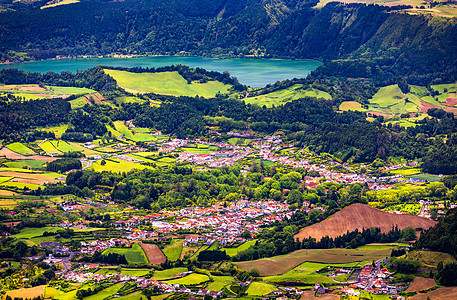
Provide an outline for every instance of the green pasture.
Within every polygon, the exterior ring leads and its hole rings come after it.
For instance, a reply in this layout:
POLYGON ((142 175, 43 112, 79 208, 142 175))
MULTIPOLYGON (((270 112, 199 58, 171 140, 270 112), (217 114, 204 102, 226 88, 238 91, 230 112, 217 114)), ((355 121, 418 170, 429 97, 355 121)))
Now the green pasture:
POLYGON ((209 279, 207 275, 193 273, 191 274, 186 276, 182 278, 170 280, 168 280, 165 282, 169 284, 173 284, 177 283, 181 285, 194 285, 202 283, 208 281, 209 279))
POLYGON ((14 237, 18 239, 30 239, 34 237, 42 236, 45 231, 51 232, 55 232, 62 228, 54 227, 46 227, 36 228, 24 227, 18 234, 12 235, 14 237))
POLYGON ((346 111, 350 111, 348 110, 355 111, 363 111, 361 112, 367 111, 366 109, 362 107, 360 103, 355 101, 345 101, 341 103, 339 107, 339 110, 346 111))
POLYGON ((111 253, 116 253, 121 255, 125 255, 126 258, 129 264, 148 264, 148 261, 146 256, 142 248, 138 244, 134 243, 131 248, 123 248, 113 247, 108 249, 103 252, 104 255, 111 253))
POLYGON ((62 125, 54 126, 47 127, 41 128, 38 129, 41 130, 49 132, 54 132, 56 138, 61 138, 61 136, 68 128, 68 124, 60 124, 62 125))
POLYGON ((131 96, 122 96, 120 97, 115 98, 115 100, 117 104, 128 103, 143 103, 146 101, 137 97, 131 96))
POLYGON ((106 298, 114 296, 119 290, 123 285, 125 283, 117 283, 105 289, 104 289, 96 294, 83 298, 86 300, 91 300, 106 299, 106 298))
POLYGON ((425 180, 431 182, 438 182, 442 179, 438 176, 429 174, 419 174, 417 175, 413 175, 408 177, 413 178, 421 180, 425 180))
POLYGON ((123 135, 125 138, 133 140, 133 134, 130 130, 125 124, 123 121, 116 121, 114 122, 115 128, 115 130, 123 135))
POLYGON ((234 278, 230 276, 214 276, 213 274, 213 282, 209 284, 207 289, 213 291, 218 291, 223 290, 224 287, 234 282, 234 278))
POLYGON ((39 145, 41 149, 42 149, 47 153, 49 154, 54 153, 61 154, 61 151, 58 150, 51 142, 52 141, 45 141, 39 145))
POLYGON ((79 151, 79 149, 69 144, 65 141, 61 140, 54 140, 50 142, 55 148, 62 152, 72 152, 79 151))
POLYGON ((87 103, 85 97, 79 97, 77 98, 69 101, 70 105, 71 105, 71 109, 75 110, 76 109, 84 107, 87 103))
POLYGON ((181 268, 174 268, 168 269, 161 271, 155 271, 153 276, 152 278, 157 280, 161 280, 169 278, 177 274, 183 273, 188 271, 188 269, 184 267, 179 267, 181 268))
POLYGON ((166 245, 162 251, 169 261, 176 261, 180 258, 183 247, 183 240, 181 239, 173 239, 169 245, 166 245))
POLYGON ((105 160, 106 164, 105 165, 101 165, 101 160, 92 163, 91 169, 98 172, 106 171, 115 172, 128 172, 134 169, 140 169, 150 168, 150 167, 143 165, 139 163, 128 162, 120 159, 112 159, 108 160, 105 160))
POLYGON ((25 167, 30 167, 35 169, 40 168, 46 163, 46 162, 35 160, 14 160, 16 161, 12 161, 3 163, 5 165, 10 168, 17 168, 21 169, 25 167))
POLYGON ((252 97, 244 98, 245 104, 255 104, 261 106, 265 105, 268 107, 276 106, 284 104, 288 102, 302 98, 308 97, 323 98, 327 100, 331 99, 331 95, 323 91, 312 88, 304 88, 302 84, 297 84, 290 87, 276 91, 266 94, 252 97))
POLYGON ((394 249, 400 247, 406 247, 410 246, 409 244, 401 243, 396 243, 380 244, 377 243, 373 244, 369 244, 362 246, 361 246, 356 249, 363 251, 367 250, 370 251, 383 250, 387 250, 394 249))
POLYGON ((23 144, 19 142, 15 142, 6 146, 6 148, 10 149, 10 150, 19 154, 26 155, 32 155, 36 153, 23 144))
POLYGON ((150 272, 150 270, 148 269, 130 269, 122 268, 121 273, 119 274, 123 275, 136 276, 140 277, 144 276, 150 272))
POLYGON ((397 84, 384 87, 380 88, 370 101, 370 103, 375 104, 376 104, 381 107, 389 107, 398 103, 405 98, 405 94, 401 91, 397 84))
POLYGON ((246 292, 249 295, 255 296, 259 296, 266 295, 277 289, 274 285, 263 282, 252 282, 249 286, 246 292))
POLYGON ((21 189, 27 188, 31 190, 35 190, 39 188, 43 188, 43 186, 36 184, 27 183, 17 182, 8 181, 1 184, 0 183, 0 187, 9 187, 21 189))
POLYGON ((421 172, 420 168, 411 168, 407 169, 400 169, 389 171, 391 173, 397 175, 401 175, 406 176, 418 174, 421 172))
POLYGON ((228 256, 232 257, 243 251, 247 249, 251 246, 255 245, 256 241, 257 240, 253 240, 251 241, 247 241, 235 248, 222 248, 221 250, 225 251, 228 256))
POLYGON ((125 71, 111 70, 105 69, 105 72, 114 78, 117 82, 119 86, 132 93, 151 93, 176 96, 194 96, 198 95, 208 98, 213 97, 218 93, 227 93, 231 87, 230 85, 226 85, 217 81, 211 81, 204 83, 200 83, 192 82, 190 85, 177 71, 173 72, 149 73, 133 73, 125 71))

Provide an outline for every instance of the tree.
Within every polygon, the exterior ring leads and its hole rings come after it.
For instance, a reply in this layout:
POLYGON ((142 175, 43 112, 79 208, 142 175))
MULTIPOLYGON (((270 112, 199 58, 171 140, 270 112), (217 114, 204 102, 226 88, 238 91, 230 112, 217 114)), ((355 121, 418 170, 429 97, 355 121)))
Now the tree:
POLYGON ((415 229, 412 227, 411 226, 404 228, 402 231, 402 239, 405 241, 411 241, 416 239, 417 238, 415 229))

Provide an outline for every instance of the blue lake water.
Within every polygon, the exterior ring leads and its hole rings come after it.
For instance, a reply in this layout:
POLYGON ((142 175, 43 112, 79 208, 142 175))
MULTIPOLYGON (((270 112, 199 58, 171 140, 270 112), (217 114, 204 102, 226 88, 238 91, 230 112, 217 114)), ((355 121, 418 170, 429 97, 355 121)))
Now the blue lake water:
POLYGON ((49 71, 58 72, 67 71, 74 72, 91 68, 100 65, 119 67, 160 67, 179 64, 187 65, 194 68, 199 67, 208 70, 223 72, 228 71, 232 76, 236 76, 241 83, 254 87, 262 87, 270 83, 287 79, 300 78, 304 78, 323 63, 313 60, 283 60, 261 59, 218 59, 199 57, 157 56, 150 57, 122 58, 84 58, 38 61, 34 62, 14 63, 6 65, 0 65, 0 68, 17 68, 21 70, 27 71, 44 73, 49 71))

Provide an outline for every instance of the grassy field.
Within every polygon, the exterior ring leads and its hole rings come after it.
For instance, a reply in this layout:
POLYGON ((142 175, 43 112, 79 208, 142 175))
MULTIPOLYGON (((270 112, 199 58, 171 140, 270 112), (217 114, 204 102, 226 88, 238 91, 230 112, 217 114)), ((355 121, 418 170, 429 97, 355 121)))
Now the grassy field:
POLYGON ((41 128, 38 129, 43 130, 49 132, 54 132, 56 138, 61 138, 61 136, 68 128, 68 124, 62 124, 58 126, 47 127, 41 128))
POLYGON ((202 283, 209 280, 208 276, 201 274, 193 273, 189 275, 182 278, 170 280, 168 280, 165 282, 169 284, 173 284, 177 283, 181 285, 193 285, 202 283))
POLYGON ((180 258, 183 247, 183 240, 179 239, 173 239, 170 244, 164 247, 163 252, 167 259, 171 261, 176 261, 180 258))
POLYGON ((138 163, 133 163, 118 159, 112 159, 112 161, 110 160, 105 160, 106 164, 106 165, 101 166, 101 161, 98 161, 94 163, 92 163, 91 169, 98 172, 106 171, 115 172, 128 172, 134 169, 142 169, 149 168, 148 166, 142 165, 138 163))
POLYGON ((111 297, 115 295, 123 285, 123 283, 117 283, 99 292, 98 293, 85 298, 83 299, 87 300, 91 300, 106 299, 107 297, 111 297))
POLYGON ((20 233, 13 235, 12 236, 18 239, 29 239, 35 237, 42 236, 45 231, 52 232, 54 232, 60 229, 61 228, 53 227, 31 228, 27 227, 26 227, 21 230, 20 233))
POLYGON ((405 94, 401 91, 397 84, 384 87, 380 88, 370 101, 370 103, 375 104, 376 104, 380 107, 389 107, 398 103, 403 99, 405 98, 405 94))
POLYGON ((213 282, 208 286, 207 290, 218 291, 223 290, 223 289, 226 285, 231 284, 234 280, 234 278, 230 276, 213 276, 213 278, 214 282, 213 282))
POLYGON ((139 276, 144 276, 150 272, 150 270, 148 269, 130 269, 122 268, 120 275, 139 276))
POLYGON ((248 241, 235 248, 224 248, 220 249, 223 250, 227 253, 226 254, 232 257, 241 252, 247 249, 251 246, 253 246, 256 242, 256 240, 251 240, 253 241, 248 241))
POLYGON ((141 247, 137 244, 133 244, 131 248, 110 248, 104 251, 103 254, 116 253, 125 255, 126 258, 129 264, 148 264, 148 261, 144 252, 141 247))
POLYGON ((117 82, 119 86, 130 92, 137 93, 146 93, 150 92, 158 94, 177 96, 194 96, 199 95, 207 98, 214 97, 218 92, 223 93, 227 93, 231 86, 223 84, 217 81, 210 81, 206 83, 195 83, 187 84, 187 81, 177 72, 145 73, 133 73, 125 71, 111 70, 105 70, 105 72, 114 78, 117 82))
POLYGON ((6 146, 6 148, 10 149, 10 150, 23 155, 32 155, 36 153, 23 144, 19 142, 15 142, 6 146))
POLYGON ((353 111, 366 111, 366 109, 362 108, 361 104, 355 101, 345 101, 341 103, 339 107, 339 110, 346 111, 352 110, 353 111))
POLYGON ((41 168, 45 163, 46 162, 35 160, 14 160, 16 161, 12 161, 3 163, 5 165, 10 168, 17 168, 21 169, 24 167, 30 167, 34 169, 41 168))
POLYGON ((331 99, 331 95, 323 91, 311 88, 305 89, 304 90, 303 85, 297 84, 287 88, 276 91, 266 94, 258 96, 245 98, 244 100, 246 104, 255 104, 261 106, 265 105, 269 107, 281 105, 294 100, 302 98, 307 97, 323 98, 327 100, 331 99))
POLYGON ((257 296, 267 295, 268 294, 275 290, 276 290, 275 286, 264 282, 252 282, 246 292, 248 295, 257 296))
POLYGON ((46 141, 40 144, 40 148, 44 150, 47 154, 55 153, 58 154, 62 154, 60 153, 62 152, 57 149, 56 148, 51 141, 46 141))
POLYGON ((122 96, 120 97, 115 98, 116 103, 120 104, 123 103, 143 103, 146 101, 137 97, 131 96, 122 96))
POLYGON ((36 190, 39 188, 43 188, 43 186, 38 184, 31 183, 17 182, 9 181, 1 184, 0 183, 0 187, 9 187, 18 189, 22 189, 27 188, 31 190, 36 190))
POLYGON ((183 267, 179 268, 174 268, 168 269, 161 271, 155 271, 153 276, 152 278, 159 280, 161 280, 169 278, 177 274, 184 273, 182 272, 186 272, 189 270, 186 268, 183 267))
POLYGON ((390 173, 397 175, 401 175, 406 176, 418 174, 421 172, 420 168, 412 168, 408 169, 399 169, 390 171, 390 173))
POLYGON ((421 180, 425 180, 431 182, 438 182, 442 179, 438 176, 429 174, 417 174, 419 175, 415 175, 409 176, 409 177, 421 180))
POLYGON ((443 262, 443 264, 451 263, 455 263, 456 259, 452 256, 449 254, 440 252, 432 251, 427 251, 417 250, 415 251, 411 251, 406 254, 406 258, 420 261, 423 265, 436 268, 439 263, 439 262, 443 262))
POLYGON ((62 152, 72 152, 79 151, 79 149, 69 144, 65 141, 59 140, 54 140, 50 142, 56 149, 62 152))

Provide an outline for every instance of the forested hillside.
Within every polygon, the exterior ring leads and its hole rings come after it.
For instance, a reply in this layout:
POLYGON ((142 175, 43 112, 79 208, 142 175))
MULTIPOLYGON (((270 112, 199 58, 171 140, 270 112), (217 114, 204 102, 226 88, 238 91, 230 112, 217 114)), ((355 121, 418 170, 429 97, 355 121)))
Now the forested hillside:
POLYGON ((124 2, 102 2, 90 1, 41 10, 5 12, 0 15, 0 49, 2 60, 14 58, 16 52, 26 52, 29 59, 39 59, 65 55, 73 56, 86 54, 99 55, 114 53, 129 54, 177 54, 183 51, 193 55, 207 55, 221 57, 234 57, 247 55, 288 58, 350 59, 333 63, 327 63, 319 71, 326 75, 348 75, 352 77, 374 77, 383 82, 402 76, 424 83, 455 80, 457 54, 452 48, 457 42, 457 28, 455 20, 435 17, 410 15, 397 12, 401 7, 388 8, 380 6, 357 4, 345 5, 332 2, 320 10, 312 8, 315 2, 287 1, 212 1, 154 1, 133 0, 124 2))

